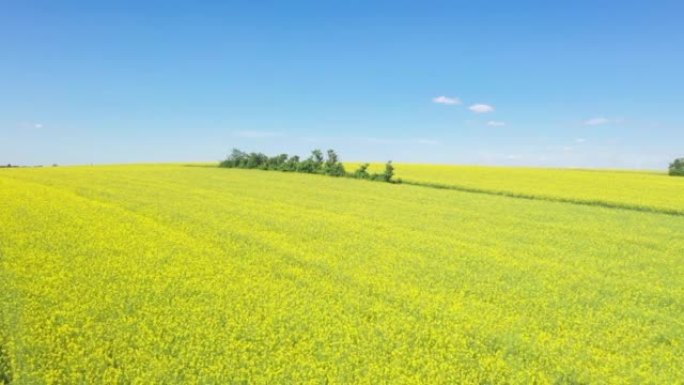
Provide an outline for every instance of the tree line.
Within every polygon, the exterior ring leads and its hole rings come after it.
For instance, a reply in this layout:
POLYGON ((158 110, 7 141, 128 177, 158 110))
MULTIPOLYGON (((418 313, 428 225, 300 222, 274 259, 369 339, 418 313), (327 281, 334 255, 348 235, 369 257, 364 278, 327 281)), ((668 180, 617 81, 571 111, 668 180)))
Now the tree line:
POLYGON ((234 148, 224 161, 220 162, 219 167, 270 170, 286 172, 295 172, 326 175, 338 177, 346 177, 396 183, 400 183, 401 179, 394 179, 394 167, 391 160, 386 163, 383 173, 368 173, 369 163, 363 163, 353 172, 347 172, 335 151, 329 148, 325 156, 320 149, 313 150, 308 158, 302 159, 296 155, 281 154, 270 157, 262 153, 254 152, 247 153, 234 148))
MULTIPOLYGON (((0 168, 37 168, 44 167, 41 165, 34 165, 32 166, 20 165, 8 163, 9 164, 0 164, 0 168)), ((55 164, 53 164, 53 166, 58 166, 55 164)))

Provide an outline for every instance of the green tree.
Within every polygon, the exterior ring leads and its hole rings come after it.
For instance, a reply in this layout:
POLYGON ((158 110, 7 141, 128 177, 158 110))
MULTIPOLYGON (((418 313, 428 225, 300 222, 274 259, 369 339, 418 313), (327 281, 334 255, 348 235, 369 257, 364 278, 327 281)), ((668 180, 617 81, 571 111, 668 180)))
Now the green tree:
POLYGON ((297 171, 300 161, 300 157, 296 155, 292 155, 286 162, 283 168, 283 170, 288 171, 297 171))
POLYGON ((382 179, 387 182, 392 182, 392 179, 394 175, 394 167, 391 160, 386 163, 384 172, 382 175, 382 179))
POLYGON ((309 173, 315 173, 316 171, 316 167, 313 157, 312 159, 311 157, 306 159, 298 164, 297 169, 298 172, 309 173))
POLYGON ((339 163, 336 163, 331 166, 327 167, 326 172, 327 175, 339 177, 344 176, 346 175, 346 171, 343 164, 338 162, 339 163))
POLYGON ((312 154, 310 159, 312 160, 313 167, 315 172, 319 172, 322 170, 323 166, 323 154, 321 150, 317 149, 312 151, 312 154))
POLYGON ((234 148, 231 153, 224 161, 220 163, 220 167, 240 167, 247 157, 247 154, 243 152, 236 148, 234 148))
POLYGON ((669 169, 669 175, 674 176, 684 176, 684 158, 680 158, 676 159, 670 164, 669 169))
POLYGON ((254 168, 265 168, 268 160, 268 157, 262 153, 258 153, 252 152, 247 156, 244 168, 256 169, 254 168))
POLYGON ((338 163, 338 157, 335 151, 331 149, 330 148, 327 152, 326 166, 330 167, 333 166, 338 163))
POLYGON ((347 175, 343 164, 338 161, 338 157, 334 150, 330 149, 327 152, 327 158, 325 162, 324 171, 325 174, 333 176, 342 176, 347 175))
POLYGON ((283 166, 289 156, 286 154, 281 154, 276 156, 268 158, 267 162, 266 169, 273 170, 282 170, 283 166))
POLYGON ((367 170, 369 166, 369 164, 368 163, 364 163, 359 166, 359 167, 353 174, 355 178, 362 179, 369 179, 370 175, 367 170))

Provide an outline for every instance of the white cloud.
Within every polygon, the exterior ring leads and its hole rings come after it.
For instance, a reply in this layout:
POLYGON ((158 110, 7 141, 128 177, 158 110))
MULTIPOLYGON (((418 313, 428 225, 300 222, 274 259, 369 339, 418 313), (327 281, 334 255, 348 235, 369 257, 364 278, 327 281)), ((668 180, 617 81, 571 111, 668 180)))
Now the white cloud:
POLYGON ((576 141, 574 142, 579 143, 585 143, 587 140, 583 138, 578 138, 574 140, 576 141))
POLYGON ((501 121, 488 121, 487 124, 488 126, 497 127, 505 126, 506 124, 505 122, 501 121))
POLYGON ((30 130, 41 129, 45 127, 46 126, 42 123, 38 122, 32 122, 28 121, 30 122, 24 122, 18 123, 18 124, 17 128, 20 128, 24 130, 30 130))
POLYGON ((432 99, 433 102, 438 104, 453 105, 459 105, 462 103, 460 99, 455 97, 439 96, 432 99))
POLYGON ((612 121, 608 119, 603 117, 594 117, 596 118, 592 118, 585 121, 584 122, 585 125, 595 126, 596 125, 601 125, 606 124, 611 122, 612 121))
POLYGON ((243 131, 234 131, 232 135, 243 138, 256 139, 260 139, 280 137, 284 135, 276 132, 260 131, 247 130, 243 131))
POLYGON ((490 105, 484 104, 474 104, 469 107, 470 110, 476 113, 487 113, 492 112, 494 111, 494 107, 490 105))

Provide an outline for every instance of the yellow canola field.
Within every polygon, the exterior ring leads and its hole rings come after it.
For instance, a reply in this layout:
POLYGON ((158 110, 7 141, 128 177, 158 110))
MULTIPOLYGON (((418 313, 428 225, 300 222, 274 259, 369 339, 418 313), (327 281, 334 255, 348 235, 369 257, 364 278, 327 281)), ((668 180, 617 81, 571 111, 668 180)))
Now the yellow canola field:
POLYGON ((157 165, 0 169, 0 383, 25 384, 421 384, 470 384, 681 383, 684 371, 684 217, 357 180, 267 171, 157 165))
MULTIPOLYGON (((684 214, 684 177, 670 177, 665 173, 642 171, 559 169, 512 167, 459 166, 449 165, 402 164, 395 164, 397 177, 409 182, 429 183, 460 188, 480 190, 491 193, 500 193, 565 201, 572 201, 590 204, 604 204, 649 210, 684 214)), ((373 172, 381 172, 384 168, 384 164, 375 163, 369 168, 373 172)), ((358 168, 359 163, 349 163, 345 165, 350 172, 358 168)))

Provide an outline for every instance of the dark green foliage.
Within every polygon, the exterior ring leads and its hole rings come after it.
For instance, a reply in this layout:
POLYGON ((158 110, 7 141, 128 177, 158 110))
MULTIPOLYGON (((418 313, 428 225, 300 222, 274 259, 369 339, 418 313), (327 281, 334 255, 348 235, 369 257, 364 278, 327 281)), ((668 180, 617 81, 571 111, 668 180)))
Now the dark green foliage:
POLYGON ((392 178, 394 174, 394 168, 389 160, 387 164, 384 174, 369 174, 367 170, 369 166, 368 163, 362 164, 359 169, 352 173, 347 173, 336 152, 331 149, 327 151, 327 158, 324 159, 323 152, 317 149, 312 152, 310 157, 302 161, 299 156, 294 155, 290 157, 286 154, 281 154, 274 157, 269 157, 261 153, 257 153, 253 152, 249 154, 234 148, 224 161, 220 162, 219 167, 232 168, 240 168, 270 170, 276 170, 288 172, 294 172, 320 174, 338 177, 349 177, 396 183, 392 178))
POLYGON ((327 151, 327 159, 324 166, 324 174, 332 176, 345 176, 346 174, 343 164, 338 161, 338 157, 334 150, 331 149, 327 151))
POLYGON ((392 179, 394 175, 394 165, 393 167, 392 162, 391 160, 386 163, 386 164, 384 173, 382 174, 383 178, 384 181, 388 182, 392 182, 392 179))
POLYGON ((343 164, 341 163, 335 163, 335 164, 327 168, 326 167, 325 174, 327 175, 339 177, 342 176, 346 176, 346 172, 343 164))
POLYGON ((330 149, 327 152, 327 159, 325 163, 328 168, 332 167, 333 166, 338 163, 338 157, 334 150, 330 149))
POLYGON ((401 179, 393 179, 394 175, 394 167, 392 161, 388 161, 385 166, 385 169, 383 173, 377 173, 369 174, 367 170, 369 165, 366 163, 363 164, 352 174, 350 176, 360 179, 367 179, 375 181, 379 181, 398 184, 402 182, 401 179))
POLYGON ((674 176, 684 176, 684 158, 679 158, 672 161, 674 162, 670 164, 669 169, 669 175, 674 176))
POLYGON ((360 167, 354 172, 353 176, 358 179, 369 179, 370 175, 367 170, 369 166, 369 164, 368 163, 364 163, 360 165, 360 167))
POLYGON ((282 171, 286 171, 293 172, 297 171, 298 166, 300 162, 300 160, 299 156, 295 155, 294 155, 287 160, 283 166, 282 171))
POLYGON ((314 167, 315 170, 318 171, 322 170, 323 166, 323 154, 321 150, 317 149, 312 151, 311 159, 313 163, 314 167))
POLYGON ((234 148, 229 156, 225 160, 221 162, 219 166, 222 167, 232 168, 237 167, 244 167, 246 164, 247 154, 239 150, 234 148))
POLYGON ((267 166, 266 169, 275 170, 284 170, 286 162, 288 158, 288 154, 281 154, 279 155, 274 157, 268 158, 267 166))
POLYGON ((298 172, 309 173, 314 173, 317 171, 315 161, 311 158, 307 158, 307 159, 303 161, 298 164, 297 169, 298 172))
POLYGON ((248 160, 248 164, 252 164, 254 169, 255 168, 266 169, 268 168, 268 156, 262 153, 250 153, 248 160))

